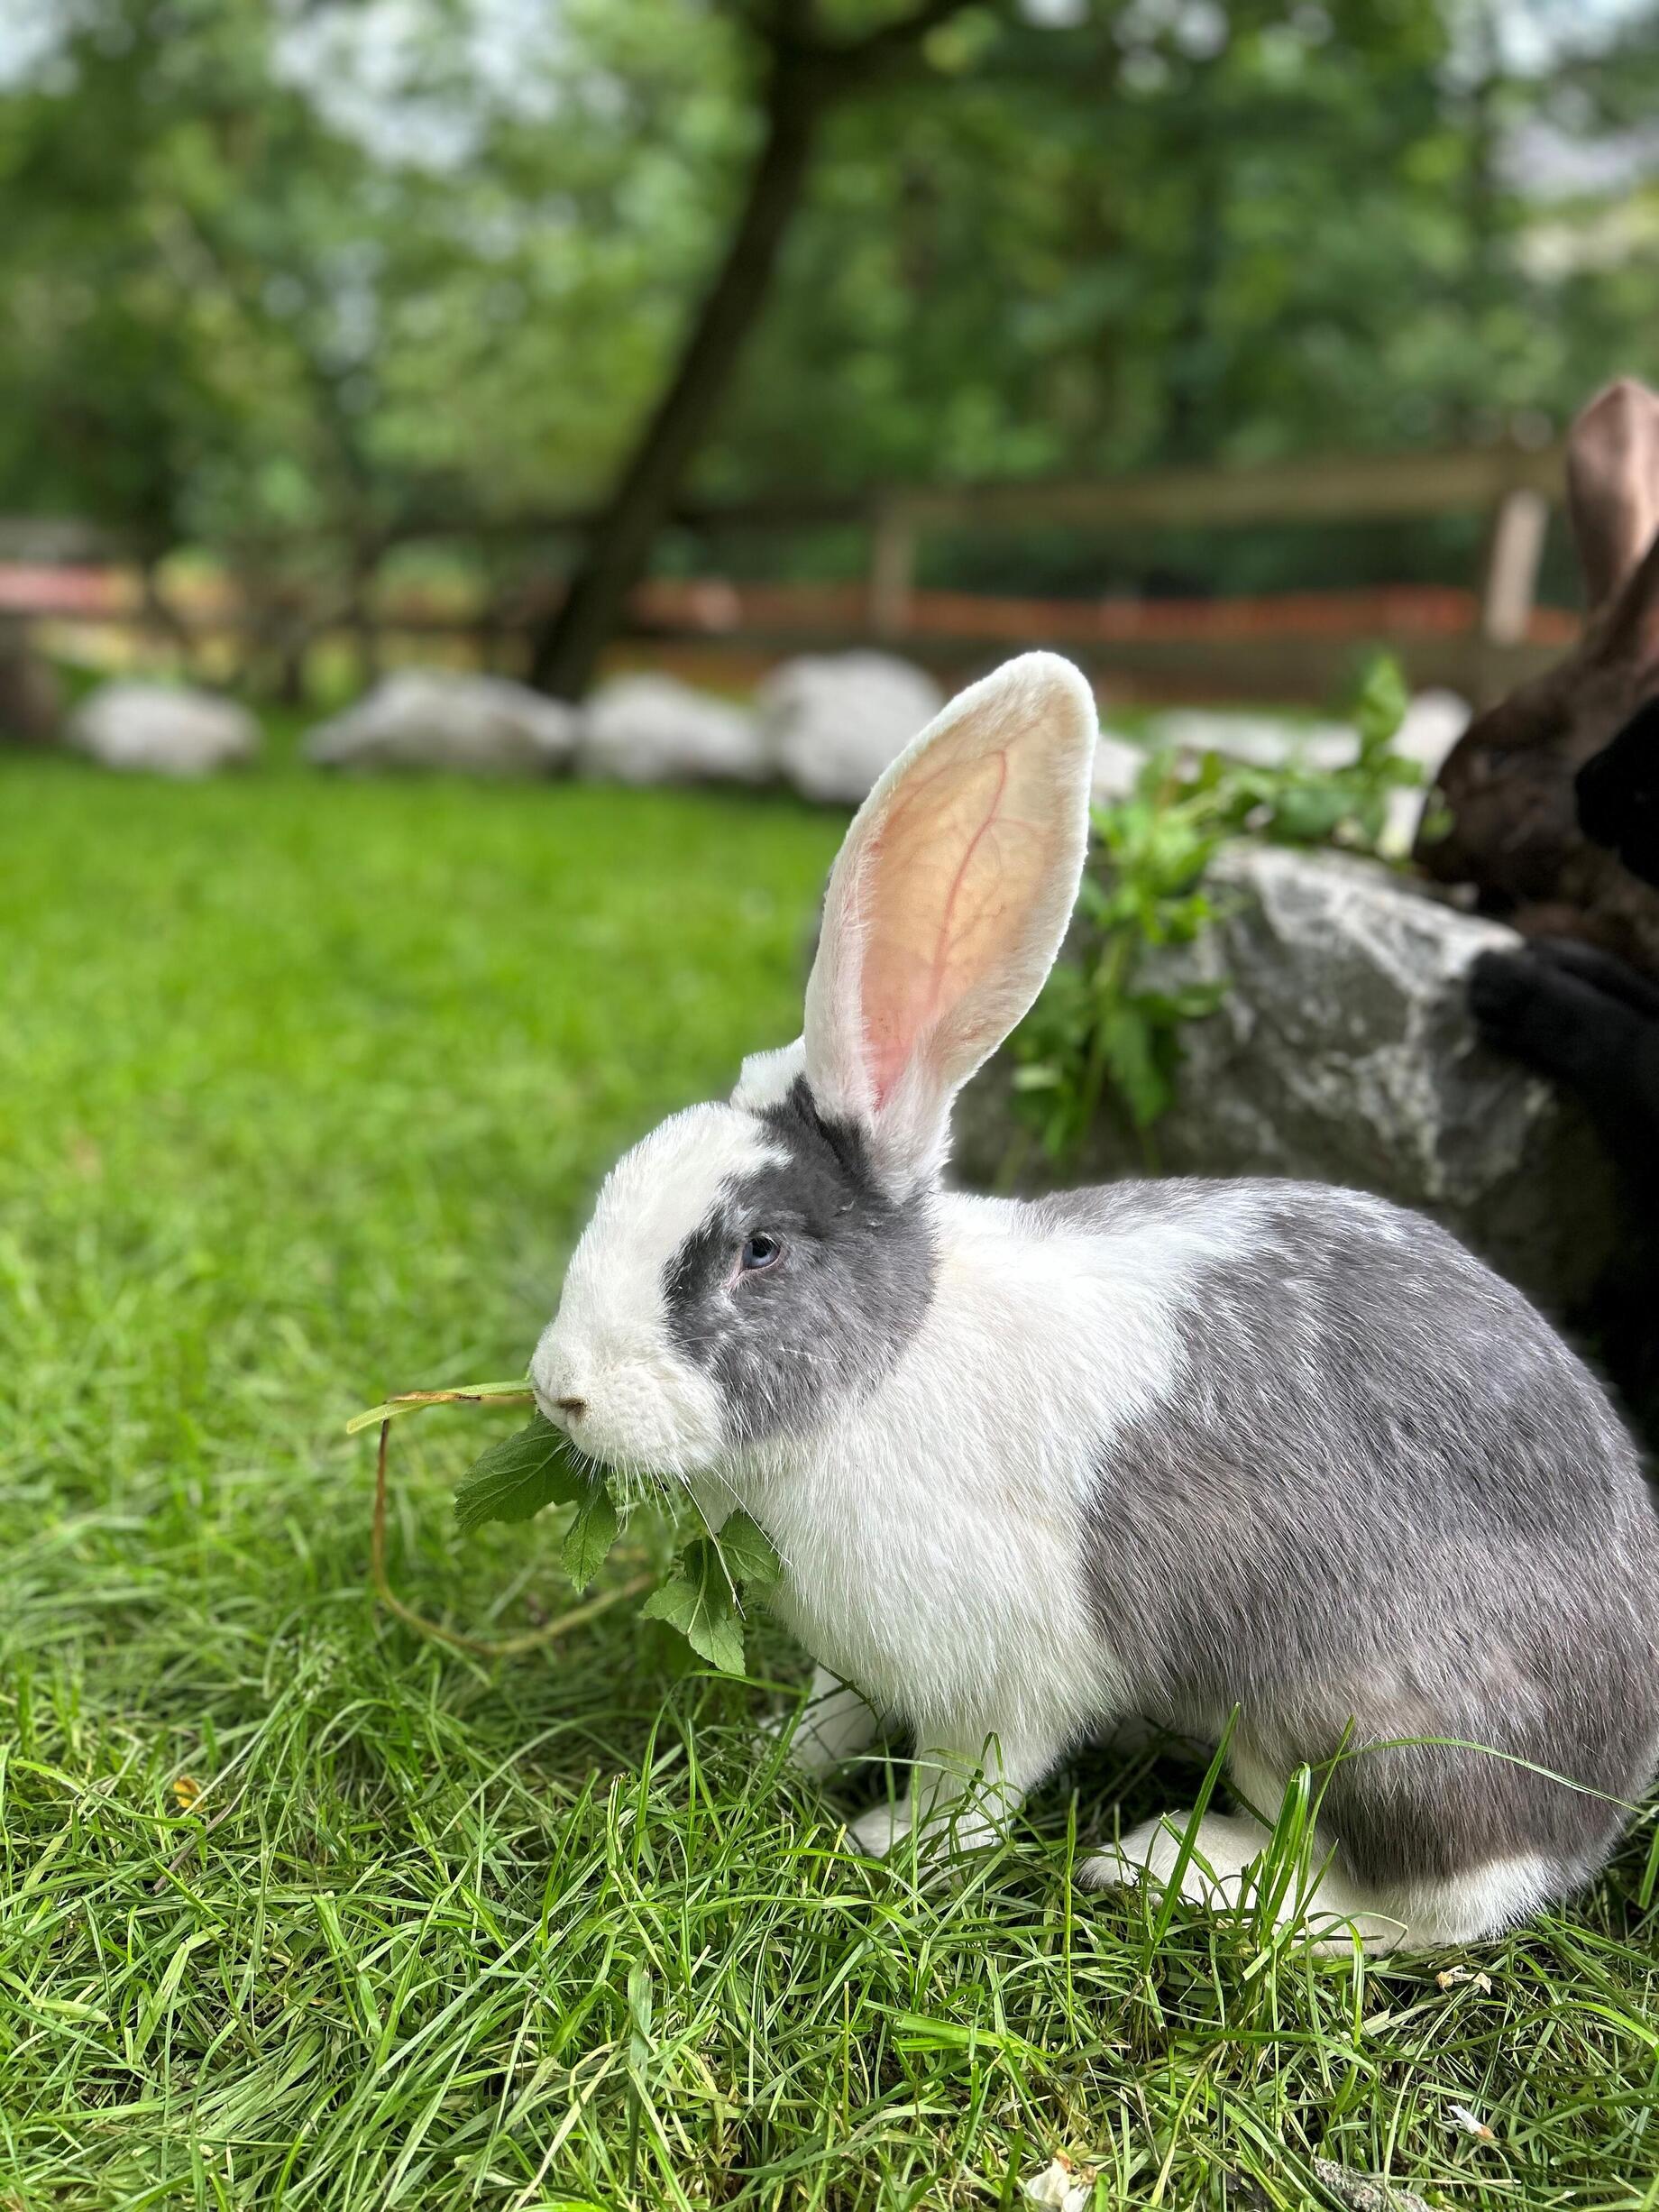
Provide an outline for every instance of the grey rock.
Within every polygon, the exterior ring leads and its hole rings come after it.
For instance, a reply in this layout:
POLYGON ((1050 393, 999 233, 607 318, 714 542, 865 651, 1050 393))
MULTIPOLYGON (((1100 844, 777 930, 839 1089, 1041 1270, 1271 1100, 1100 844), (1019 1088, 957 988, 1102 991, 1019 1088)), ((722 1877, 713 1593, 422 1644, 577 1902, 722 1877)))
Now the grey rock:
POLYGON ((583 774, 637 785, 692 781, 764 782, 774 772, 771 757, 753 714, 670 676, 642 674, 614 677, 596 690, 582 716, 578 765, 583 774))
POLYGON ((1352 2212, 1432 2212, 1432 2207, 1420 2194, 1380 2177, 1359 2174, 1328 2159, 1315 2156, 1312 2161, 1313 2170, 1324 2189, 1352 2212))
MULTIPOLYGON (((1220 1012, 1183 1030, 1186 1054, 1177 1103, 1154 1132, 1159 1168, 1175 1173, 1290 1175, 1370 1189, 1431 1215, 1556 1312, 1581 1299, 1612 1252, 1616 1225, 1611 1180, 1589 1124, 1575 1105, 1478 1042, 1464 1003, 1468 968, 1481 950, 1515 946, 1514 932, 1438 902, 1374 862, 1240 843, 1217 857, 1209 885, 1222 915, 1194 946, 1159 956, 1165 980, 1232 979, 1220 1012)), ((1000 1059, 962 1102, 958 1161, 971 1179, 990 1180, 1007 1154, 1013 1123, 1006 1066, 1000 1059)), ((1146 1171, 1145 1155, 1132 1134, 1104 1112, 1078 1160, 1068 1163, 1063 1180, 1079 1182, 1146 1171)))
POLYGON ((863 651, 828 656, 802 656, 779 665, 758 690, 756 701, 763 743, 794 789, 816 801, 853 805, 862 801, 887 766, 941 709, 944 696, 930 675, 904 660, 883 653, 863 651))
POLYGON ((545 775, 568 764, 577 739, 576 711, 509 679, 464 672, 427 668, 399 671, 384 678, 357 705, 311 730, 303 744, 306 757, 316 765, 350 771, 442 770, 490 777, 545 775))
POLYGON ((107 682, 82 701, 69 719, 64 733, 68 743, 108 768, 193 779, 251 761, 258 753, 261 734, 256 719, 241 705, 216 694, 186 686, 131 680, 107 682))

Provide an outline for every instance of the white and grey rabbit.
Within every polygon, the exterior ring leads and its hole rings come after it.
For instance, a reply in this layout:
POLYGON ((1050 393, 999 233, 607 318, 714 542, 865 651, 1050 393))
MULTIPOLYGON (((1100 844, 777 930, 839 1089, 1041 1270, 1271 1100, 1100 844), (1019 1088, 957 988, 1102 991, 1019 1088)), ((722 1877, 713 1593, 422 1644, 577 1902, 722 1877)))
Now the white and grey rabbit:
MULTIPOLYGON (((985 1836, 1081 1739, 1132 1715, 1215 1740, 1234 1712, 1228 1777, 1244 1805, 1271 1817, 1295 1769, 1316 1769, 1318 1910, 1379 1947, 1464 1941, 1491 1933, 1587 1879, 1602 1863, 1659 1756, 1659 1524, 1633 1448, 1592 1376, 1531 1307, 1437 1227, 1369 1196, 1280 1180, 1132 1182, 1019 1203, 943 1189, 952 1099, 1030 1007, 1062 942, 1084 863, 1095 709, 1083 677, 1059 657, 1030 654, 963 693, 884 775, 852 823, 832 873, 800 1042, 747 1061, 732 1099, 677 1113, 621 1160, 605 1184, 531 1368, 541 1410, 602 1464, 685 1481, 713 1511, 742 1504, 772 1536, 785 1565, 774 1607, 820 1662, 796 1752, 816 1768, 862 1750, 889 1719, 915 1733, 911 1794, 859 1820, 853 1840, 878 1853, 912 1823, 960 1842, 985 1836)), ((1235 1896, 1265 1831, 1244 1813, 1205 1817, 1183 1878, 1192 1895, 1235 1896)), ((1169 1823, 1150 1822, 1084 1867, 1092 1885, 1171 1875, 1179 1846, 1169 1823)))

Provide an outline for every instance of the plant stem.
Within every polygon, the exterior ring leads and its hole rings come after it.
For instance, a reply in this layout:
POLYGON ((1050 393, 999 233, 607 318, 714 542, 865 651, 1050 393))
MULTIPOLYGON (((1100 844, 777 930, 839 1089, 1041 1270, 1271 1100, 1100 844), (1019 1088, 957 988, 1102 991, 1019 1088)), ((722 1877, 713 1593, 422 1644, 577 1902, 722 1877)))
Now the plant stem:
MULTIPOLYGON (((385 1565, 385 1531, 388 1490, 388 1454, 390 1420, 380 1423, 371 1535, 371 1565, 373 1588, 383 1605, 401 1620, 422 1634, 475 1657, 492 1659, 518 1655, 550 1643, 600 1616, 613 1605, 650 1587, 656 1576, 648 1570, 578 1606, 533 1631, 495 1640, 474 1639, 427 1619, 408 1607, 391 1589, 385 1565)), ((449 1402, 464 1396, 463 1392, 402 1393, 424 1402, 449 1402)), ((473 1402, 512 1402, 500 1400, 473 1402)))

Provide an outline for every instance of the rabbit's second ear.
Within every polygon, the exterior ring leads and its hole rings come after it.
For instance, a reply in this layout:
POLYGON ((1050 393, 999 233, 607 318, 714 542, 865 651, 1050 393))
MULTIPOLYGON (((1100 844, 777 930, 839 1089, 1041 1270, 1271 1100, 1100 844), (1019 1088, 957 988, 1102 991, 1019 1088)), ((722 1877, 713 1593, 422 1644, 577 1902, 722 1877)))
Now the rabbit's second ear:
POLYGON ((805 1069, 820 1113, 865 1130, 879 1172, 896 1185, 914 1184, 943 1164, 953 1097, 1029 1010, 1059 949, 1076 897, 1086 845, 1091 763, 1098 724, 1092 691, 1077 670, 1059 656, 1035 653, 1013 661, 960 695, 884 774, 855 819, 831 874, 818 956, 807 987, 805 1069))
POLYGON ((1635 380, 1622 379, 1598 394, 1577 416, 1569 433, 1567 456, 1570 509, 1590 608, 1593 612, 1623 590, 1659 535, 1659 396, 1635 380))

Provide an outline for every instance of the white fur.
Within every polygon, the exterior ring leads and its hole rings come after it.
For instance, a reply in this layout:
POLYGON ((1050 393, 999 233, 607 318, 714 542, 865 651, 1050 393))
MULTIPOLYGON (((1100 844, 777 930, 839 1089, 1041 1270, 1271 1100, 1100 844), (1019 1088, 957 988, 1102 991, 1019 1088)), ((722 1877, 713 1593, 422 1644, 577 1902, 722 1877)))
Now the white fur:
POLYGON ((875 1391, 843 1401, 814 1434, 755 1448, 727 1464, 732 1487, 770 1531, 788 1570, 778 1607, 820 1660, 873 1700, 976 1756, 990 1731, 1043 1736, 1054 1748, 1115 1703, 1115 1692, 1084 1605, 1079 1545, 1085 1496, 1095 1476, 1089 1441, 1153 1409, 1173 1382, 1178 1351, 1168 1301, 1169 1268, 1140 1239, 1033 1234, 1026 1210, 1013 1202, 949 1195, 936 1202, 940 1262, 932 1301, 918 1334, 875 1391))
POLYGON ((752 1115, 721 1105, 703 1105, 674 1115, 624 1156, 601 1187, 591 1221, 571 1260, 557 1315, 543 1335, 531 1363, 531 1380, 541 1410, 588 1453, 623 1471, 685 1475, 708 1466, 720 1448, 723 1409, 709 1376, 675 1352, 665 1325, 665 1269, 707 1216, 724 1184, 782 1158, 752 1115), (560 1407, 560 1400, 582 1400, 586 1410, 573 1418, 560 1407))
MULTIPOLYGON (((1277 1912, 1280 1924, 1303 1924, 1320 1937, 1317 1950, 1346 1952, 1356 1935, 1370 1950, 1425 1950, 1480 1941, 1527 1916, 1549 1897, 1556 1871, 1543 1859, 1523 1854, 1444 1881, 1370 1889, 1336 1865, 1330 1842, 1315 1831, 1308 1843, 1304 1877, 1290 1885, 1277 1912)), ((1146 1882, 1159 1889, 1168 1886, 1189 1833, 1193 1848, 1180 1881, 1180 1894, 1192 1902, 1233 1909, 1251 1901, 1256 1868, 1269 1839, 1268 1830, 1247 1814, 1222 1815, 1180 1813, 1142 1823, 1079 1868, 1077 1877, 1084 1888, 1103 1889, 1146 1882)))
MULTIPOLYGON (((1004 1818, 1077 1739, 1128 1711, 1124 1685, 1087 1610, 1081 1539, 1098 1448, 1120 1427, 1151 1415, 1179 1381, 1176 1310, 1193 1273, 1249 1245, 1255 1203, 1242 1196, 1202 1221, 1044 1233, 1020 1203, 941 1193, 935 1204, 939 1269, 928 1316, 888 1377, 871 1394, 844 1401, 812 1435, 752 1449, 721 1463, 725 1483, 773 1535, 786 1569, 773 1607, 835 1679, 856 1684, 873 1715, 862 1737, 836 1729, 831 1762, 866 1746, 882 1712, 912 1725, 921 1754, 916 1787, 897 1819, 936 1821, 982 1765, 1004 1818)), ((886 1834, 881 1808, 855 1834, 866 1849, 886 1834)))
POLYGON ((782 1102, 805 1069, 805 1039, 798 1039, 786 1046, 748 1056, 743 1062, 738 1082, 732 1094, 730 1103, 739 1109, 754 1114, 782 1102))
POLYGON ((845 1684, 821 1665, 816 1667, 806 1703, 800 1712, 790 1747, 791 1762, 800 1772, 822 1777, 868 1748, 883 1730, 884 1717, 862 1693, 845 1684))

